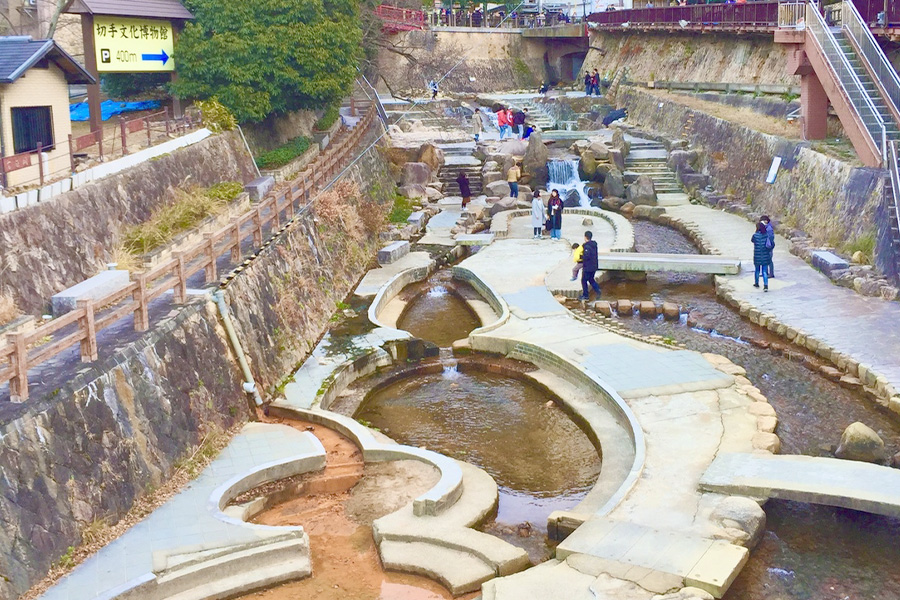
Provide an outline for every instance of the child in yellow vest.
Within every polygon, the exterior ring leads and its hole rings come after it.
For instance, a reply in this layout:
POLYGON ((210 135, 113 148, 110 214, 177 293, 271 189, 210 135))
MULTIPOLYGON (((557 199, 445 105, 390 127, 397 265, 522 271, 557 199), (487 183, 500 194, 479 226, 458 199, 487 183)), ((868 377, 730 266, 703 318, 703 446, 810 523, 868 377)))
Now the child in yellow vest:
POLYGON ((573 251, 572 257, 575 264, 572 270, 572 274, 571 281, 576 281, 578 277, 579 273, 583 266, 582 258, 583 256, 583 247, 577 243, 573 243, 572 247, 573 251))

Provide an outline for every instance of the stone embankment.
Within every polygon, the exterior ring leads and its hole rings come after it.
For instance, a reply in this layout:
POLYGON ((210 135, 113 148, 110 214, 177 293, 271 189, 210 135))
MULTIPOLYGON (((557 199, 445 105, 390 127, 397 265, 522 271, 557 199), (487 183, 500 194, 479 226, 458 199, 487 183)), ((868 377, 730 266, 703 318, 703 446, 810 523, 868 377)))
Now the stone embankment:
MULTIPOLYGON (((240 369, 214 303, 206 296, 156 322, 140 340, 116 350, 108 359, 90 366, 49 396, 4 408, 5 422, 0 431, 0 472, 6 484, 0 507, 4 518, 0 528, 0 599, 16 599, 71 547, 82 542, 82 532, 94 523, 117 521, 146 490, 169 478, 178 460, 210 431, 225 429, 248 417, 248 397, 241 388, 240 369)), ((394 182, 385 175, 389 170, 379 151, 371 150, 341 180, 351 192, 286 225, 232 276, 225 292, 249 364, 262 389, 270 388, 307 355, 328 324, 336 306, 365 271, 378 244, 378 234, 393 197, 394 182)), ((107 198, 115 200, 111 214, 129 216, 127 193, 119 196, 112 182, 99 182, 110 187, 107 198)), ((208 150, 195 165, 220 177, 224 165, 213 163, 208 150)), ((250 165, 250 159, 239 140, 233 140, 233 164, 250 165)), ((152 175, 120 184, 136 193, 152 175)), ((78 210, 86 219, 107 209, 93 202, 94 211, 78 210)), ((81 260, 78 248, 66 249, 81 260)), ((174 156, 148 163, 154 167, 174 156)), ((363 145, 375 139, 371 131, 363 145)), ((153 190, 164 194, 165 184, 153 190)))

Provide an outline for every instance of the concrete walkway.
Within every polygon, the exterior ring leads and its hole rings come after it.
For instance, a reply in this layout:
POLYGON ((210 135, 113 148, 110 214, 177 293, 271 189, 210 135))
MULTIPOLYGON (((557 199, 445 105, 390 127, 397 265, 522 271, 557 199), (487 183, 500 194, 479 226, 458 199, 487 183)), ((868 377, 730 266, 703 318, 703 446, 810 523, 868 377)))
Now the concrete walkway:
MULTIPOLYGON (((233 478, 266 464, 296 457, 320 457, 324 466, 324 450, 313 434, 280 425, 252 423, 246 425, 219 456, 189 486, 113 542, 104 547, 41 596, 42 600, 88 600, 100 597, 115 597, 115 592, 151 581, 156 566, 167 557, 257 543, 267 538, 278 539, 288 528, 276 528, 225 521, 217 517, 209 501, 215 490, 233 478)), ((156 598, 149 593, 140 597, 156 598)), ((284 573, 290 579, 291 573, 284 573)))
MULTIPOLYGON (((770 281, 768 293, 753 287, 753 271, 748 267, 738 276, 717 277, 717 289, 720 295, 727 291, 738 302, 746 302, 761 312, 772 315, 778 320, 859 363, 875 374, 883 376, 894 391, 886 396, 896 395, 900 389, 900 303, 862 296, 851 290, 834 285, 828 278, 789 252, 790 242, 781 236, 776 236, 774 262, 776 278, 770 281)), ((667 208, 667 215, 696 228, 702 238, 726 256, 736 256, 746 265, 752 265, 752 246, 750 241, 755 225, 740 216, 700 206, 690 205, 667 208)), ((872 375, 867 382, 865 377, 859 377, 868 385, 874 387, 876 377, 872 375)), ((893 410, 900 411, 899 404, 893 410)))
MULTIPOLYGON (((698 353, 651 346, 578 321, 552 297, 545 284, 548 274, 565 262, 570 252, 569 243, 509 239, 497 241, 460 265, 491 286, 510 307, 510 321, 485 333, 473 332, 470 341, 473 348, 517 356, 524 345, 536 346, 573 364, 604 383, 607 389, 623 398, 635 416, 646 443, 643 462, 635 467, 639 475, 625 491, 602 504, 578 505, 567 518, 585 521, 561 546, 566 567, 540 570, 548 577, 565 576, 569 581, 550 581, 531 572, 485 583, 485 598, 526 600, 544 598, 541 591, 559 585, 583 587, 582 593, 572 597, 617 598, 613 595, 590 595, 590 589, 604 573, 638 584, 645 597, 696 582, 689 576, 699 564, 709 565, 698 582, 719 597, 746 560, 747 549, 722 541, 714 542, 719 528, 710 516, 724 496, 697 491, 700 478, 720 450, 751 452, 756 441, 757 419, 747 410, 752 401, 748 394, 759 391, 720 369, 698 353), (634 545, 606 535, 621 525, 640 546, 625 554, 634 545), (572 570, 592 577, 570 577, 572 570)), ((622 449, 604 448, 604 454, 617 454, 622 449)), ((735 375, 744 372, 730 364, 735 375)))
POLYGON ((745 454, 722 454, 717 457, 700 481, 704 490, 782 499, 841 507, 900 518, 900 471, 889 467, 842 459, 801 456, 780 456, 745 454))

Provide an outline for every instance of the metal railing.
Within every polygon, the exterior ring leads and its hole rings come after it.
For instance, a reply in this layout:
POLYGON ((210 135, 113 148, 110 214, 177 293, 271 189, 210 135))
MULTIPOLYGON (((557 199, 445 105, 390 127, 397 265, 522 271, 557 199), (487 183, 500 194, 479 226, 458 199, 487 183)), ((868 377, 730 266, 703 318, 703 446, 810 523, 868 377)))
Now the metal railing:
MULTIPOLYGON (((890 144, 890 154, 889 167, 894 207, 894 217, 896 221, 897 229, 897 235, 900 236, 900 164, 898 164, 898 155, 897 142, 893 140, 890 144)), ((895 252, 900 251, 900 249, 895 249, 895 252)), ((900 278, 900 272, 896 275, 900 278)))
POLYGON ((375 14, 383 21, 385 30, 400 31, 409 31, 425 29, 425 13, 420 10, 415 10, 396 7, 383 4, 376 7, 375 14))
POLYGON ((880 145, 882 159, 887 163, 887 135, 884 121, 848 60, 846 55, 814 4, 808 4, 806 13, 806 27, 818 45, 838 81, 845 96, 874 142, 880 145))
POLYGON ((778 26, 779 16, 779 1, 769 1, 767 2, 752 2, 744 4, 711 4, 619 10, 598 12, 588 16, 587 20, 600 29, 634 27, 639 28, 658 27, 679 28, 699 27, 708 28, 762 28, 774 30, 778 26))
POLYGON ((897 114, 900 114, 900 107, 897 102, 900 97, 900 80, 893 66, 889 61, 881 47, 876 41, 870 30, 852 2, 844 0, 842 10, 842 17, 843 27, 853 38, 860 52, 873 71, 876 81, 876 86, 879 82, 885 92, 885 100, 891 104, 897 114))
POLYGON ((801 30, 805 29, 806 7, 807 3, 804 1, 802 2, 785 2, 780 4, 778 8, 778 27, 781 29, 794 29, 801 30))

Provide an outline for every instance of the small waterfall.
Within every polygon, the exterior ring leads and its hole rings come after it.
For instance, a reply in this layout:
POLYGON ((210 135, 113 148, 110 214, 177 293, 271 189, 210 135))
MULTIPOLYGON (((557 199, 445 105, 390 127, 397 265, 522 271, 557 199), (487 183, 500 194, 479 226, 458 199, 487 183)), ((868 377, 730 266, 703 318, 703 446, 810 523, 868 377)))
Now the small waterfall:
POLYGON ((447 379, 453 379, 459 376, 458 367, 458 362, 454 355, 452 348, 439 348, 439 359, 443 367, 443 377, 447 379))
POLYGON ((557 190, 561 198, 565 201, 569 194, 569 192, 574 190, 579 196, 579 204, 583 207, 589 207, 591 201, 585 188, 587 182, 581 181, 578 174, 579 159, 566 159, 562 160, 551 160, 547 162, 549 179, 548 186, 549 190, 557 190))

